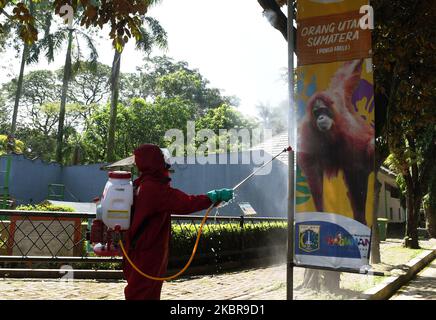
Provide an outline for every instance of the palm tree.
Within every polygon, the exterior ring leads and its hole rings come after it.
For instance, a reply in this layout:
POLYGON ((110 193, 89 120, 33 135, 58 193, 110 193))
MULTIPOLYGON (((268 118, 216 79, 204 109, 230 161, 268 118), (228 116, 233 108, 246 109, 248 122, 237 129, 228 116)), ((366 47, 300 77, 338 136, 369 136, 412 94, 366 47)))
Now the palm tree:
MULTIPOLYGON (((108 133, 107 148, 106 161, 111 162, 115 161, 115 136, 117 112, 117 108, 119 97, 119 83, 122 49, 115 49, 114 54, 111 77, 110 81, 111 85, 111 95, 110 116, 108 133)), ((146 54, 150 53, 153 47, 157 47, 161 49, 167 48, 167 33, 156 19, 149 17, 145 17, 144 20, 146 27, 140 27, 139 30, 140 35, 137 39, 136 44, 136 49, 140 50, 146 54)))
POLYGON ((55 52, 60 49, 66 40, 67 44, 67 49, 65 57, 65 62, 63 72, 62 86, 57 137, 56 150, 56 161, 62 164, 63 158, 63 150, 64 144, 63 140, 64 134, 64 127, 67 97, 69 82, 73 78, 75 71, 79 69, 82 59, 81 42, 84 41, 89 51, 88 65, 92 68, 97 66, 98 53, 94 45, 94 41, 91 35, 82 31, 79 27, 75 27, 79 21, 77 19, 72 28, 68 27, 60 27, 55 33, 50 33, 51 18, 48 18, 46 32, 44 37, 35 49, 38 54, 40 50, 45 50, 48 61, 53 61, 55 52), (73 65, 73 57, 76 59, 73 65), (73 43, 77 44, 74 47, 73 43))
MULTIPOLYGON (((25 65, 31 63, 29 59, 30 50, 32 46, 28 44, 28 43, 24 41, 22 54, 21 59, 20 70, 18 79, 17 84, 17 88, 15 93, 15 97, 13 111, 11 126, 10 132, 9 136, 13 139, 15 135, 18 112, 19 105, 22 91, 23 82, 25 65)), ((35 13, 35 5, 33 1, 29 0, 29 12, 33 17, 35 13)), ((43 4, 39 4, 38 11, 42 9, 43 4)))

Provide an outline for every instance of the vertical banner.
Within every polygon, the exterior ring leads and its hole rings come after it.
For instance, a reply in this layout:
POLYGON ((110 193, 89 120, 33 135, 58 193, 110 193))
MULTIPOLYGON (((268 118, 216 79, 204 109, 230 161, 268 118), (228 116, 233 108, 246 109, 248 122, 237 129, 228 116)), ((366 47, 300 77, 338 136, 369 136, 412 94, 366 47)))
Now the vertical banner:
POLYGON ((374 102, 371 42, 371 31, 368 27, 368 18, 359 10, 367 8, 369 0, 299 0, 297 11, 297 54, 298 58, 296 96, 298 127, 295 232, 295 265, 308 265, 332 268, 348 268, 357 269, 369 264, 369 257, 374 194, 374 102))

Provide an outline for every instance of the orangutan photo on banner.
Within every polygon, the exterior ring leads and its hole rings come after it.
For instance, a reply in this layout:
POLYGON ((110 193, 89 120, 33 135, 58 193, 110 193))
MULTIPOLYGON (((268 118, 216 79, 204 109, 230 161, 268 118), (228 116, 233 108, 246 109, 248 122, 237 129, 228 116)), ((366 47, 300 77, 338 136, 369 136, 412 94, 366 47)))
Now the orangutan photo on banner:
MULTIPOLYGON (((325 226, 319 229, 318 241, 322 244, 307 246, 320 249, 309 252, 314 255, 327 253, 331 251, 337 256, 341 250, 345 258, 364 253, 369 251, 370 228, 372 224, 374 169, 374 104, 372 78, 371 59, 357 59, 352 61, 338 62, 322 65, 323 72, 319 72, 320 65, 299 66, 297 73, 298 80, 297 91, 298 117, 297 178, 296 218, 297 223, 305 221, 306 225, 301 226, 302 231, 297 243, 304 243, 303 239, 308 235, 307 222, 316 215, 325 226), (349 227, 359 229, 350 232, 349 227), (326 222, 334 224, 327 228, 326 222), (350 251, 357 251, 351 255, 350 251), (351 246, 348 250, 346 244, 351 246)), ((299 249, 307 254, 303 244, 299 249)), ((312 228, 311 234, 315 235, 312 228)))
MULTIPOLYGON (((363 60, 354 60, 342 63, 333 63, 330 67, 337 70, 331 77, 329 87, 315 91, 316 83, 315 74, 309 77, 313 81, 307 85, 310 94, 306 101, 300 100, 303 110, 299 110, 301 116, 298 132, 298 149, 297 162, 307 182, 311 195, 311 203, 305 204, 308 209, 314 209, 319 212, 334 212, 350 217, 367 226, 371 218, 371 203, 368 194, 368 188, 370 176, 373 172, 374 154, 374 108, 372 84, 362 76, 363 60)), ((307 76, 310 68, 304 67, 307 76)))

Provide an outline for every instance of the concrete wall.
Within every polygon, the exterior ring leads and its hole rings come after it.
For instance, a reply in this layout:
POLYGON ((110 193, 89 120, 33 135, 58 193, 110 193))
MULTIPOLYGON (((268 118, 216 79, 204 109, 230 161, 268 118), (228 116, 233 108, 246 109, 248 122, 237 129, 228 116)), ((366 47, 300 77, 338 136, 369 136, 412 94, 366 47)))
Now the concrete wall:
MULTIPOLYGON (((239 164, 231 164, 231 158, 236 154, 227 154, 227 164, 223 163, 223 159, 216 158, 216 164, 210 163, 203 166, 204 158, 199 157, 195 164, 176 164, 172 166, 176 170, 172 175, 172 186, 188 193, 195 194, 202 194, 214 189, 221 188, 232 188, 251 173, 258 167, 253 162, 250 164, 242 164, 242 157, 247 156, 261 158, 257 155, 258 151, 254 151, 251 153, 243 153, 239 155, 239 164)), ((249 202, 259 216, 263 216, 286 217, 287 211, 287 166, 281 161, 275 160, 272 163, 270 172, 264 175, 256 175, 238 189, 234 201, 219 210, 219 215, 239 215, 243 213, 237 204, 241 202, 249 202)))
MULTIPOLYGON (((57 164, 44 162, 40 160, 31 160, 19 155, 13 155, 10 179, 10 193, 16 200, 18 204, 29 203, 38 203, 48 198, 48 184, 56 183, 65 185, 65 201, 90 202, 93 198, 100 196, 107 180, 107 172, 100 170, 102 164, 62 167, 57 164)), ((260 150, 251 152, 215 155, 210 158, 201 157, 184 159, 176 158, 177 163, 172 166, 176 170, 172 175, 172 186, 190 194, 203 194, 211 190, 219 188, 231 188, 255 170, 257 166, 252 162, 258 163, 261 158, 260 150), (243 157, 252 160, 250 164, 242 164, 243 157)), ((257 175, 237 190, 235 200, 226 206, 219 209, 219 215, 235 215, 239 216, 242 212, 237 203, 249 202, 259 216, 286 217, 287 207, 287 164, 279 160, 273 160, 270 173, 263 175, 257 175)), ((378 216, 387 218, 396 223, 405 221, 405 210, 401 208, 399 200, 391 197, 389 190, 384 189, 387 183, 395 186, 395 180, 386 174, 379 174, 378 178, 383 184, 379 200, 378 216), (392 207, 392 220, 389 212, 392 207)), ((6 167, 5 157, 0 157, 0 172, 6 167)), ((0 175, 0 184, 3 184, 3 175, 0 175)))
MULTIPOLYGON (((107 179, 107 172, 100 170, 101 164, 79 166, 63 167, 55 163, 49 163, 39 160, 30 160, 21 155, 13 155, 9 182, 10 190, 10 194, 16 201, 18 205, 23 204, 36 204, 48 199, 48 184, 63 184, 65 187, 64 191, 65 201, 70 201, 89 202, 95 197, 100 196, 107 179)), ((6 166, 6 157, 0 157, 0 171, 5 170, 6 166)), ((3 184, 3 174, 1 177, 1 184, 3 184)))
MULTIPOLYGON (((21 155, 13 155, 9 182, 10 193, 16 200, 17 204, 38 203, 46 199, 48 194, 48 185, 53 183, 57 184, 62 183, 61 174, 61 167, 57 164, 44 162, 38 159, 36 160, 30 160, 21 155)), ((6 167, 6 157, 0 157, 0 170, 3 171, 6 167)))
POLYGON ((65 187, 65 201, 90 202, 96 197, 101 195, 109 174, 106 171, 100 170, 101 164, 93 164, 91 165, 87 165, 63 167, 61 173, 61 180, 65 187))
MULTIPOLYGON (((10 180, 10 194, 16 199, 18 204, 29 203, 38 203, 46 199, 48 194, 48 184, 53 183, 63 184, 65 188, 65 201, 91 202, 93 198, 101 195, 107 179, 107 172, 100 170, 101 164, 65 167, 62 168, 58 165, 37 160, 33 161, 19 155, 14 155, 10 180)), ((198 157, 194 164, 173 164, 175 171, 172 175, 172 186, 190 194, 203 194, 211 190, 219 188, 231 188, 254 171, 257 167, 254 163, 248 164, 242 164, 243 155, 250 158, 257 163, 261 157, 258 150, 252 153, 220 155, 214 156, 216 164, 210 163, 205 164, 206 158, 198 157), (238 163, 232 164, 236 158, 238 163)), ((277 160, 272 163, 270 174, 264 175, 258 175, 253 177, 237 191, 235 200, 226 206, 219 209, 219 215, 239 215, 243 213, 237 204, 241 202, 249 202, 259 216, 286 216, 287 182, 287 165, 277 160)))

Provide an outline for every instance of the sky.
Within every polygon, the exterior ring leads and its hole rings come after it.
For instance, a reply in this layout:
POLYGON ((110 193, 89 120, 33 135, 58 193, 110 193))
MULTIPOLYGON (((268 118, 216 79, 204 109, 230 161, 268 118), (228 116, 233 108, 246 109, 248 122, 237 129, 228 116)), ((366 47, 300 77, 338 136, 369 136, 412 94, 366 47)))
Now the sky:
MULTIPOLYGON (((287 86, 284 76, 287 66, 287 43, 281 34, 271 26, 262 13, 262 9, 256 0, 163 0, 160 4, 149 9, 148 15, 158 20, 167 32, 169 47, 166 52, 154 51, 152 55, 166 54, 174 59, 187 61, 190 68, 198 69, 203 76, 210 81, 210 87, 221 88, 223 95, 236 95, 240 100, 239 110, 246 115, 256 115, 256 107, 259 103, 275 106, 287 98, 287 86)), ((123 52, 121 67, 121 72, 132 72, 141 65, 142 54, 134 49, 134 44, 132 39, 123 52)), ((2 55, 0 62, 0 83, 4 83, 19 72, 19 60, 13 57, 13 51, 2 55)), ((108 38, 106 29, 100 32, 104 39, 98 41, 99 61, 108 65, 112 64, 113 52, 111 42, 108 38)), ((27 67, 27 71, 44 68, 51 69, 61 68, 65 59, 60 52, 55 62, 49 65, 42 59, 38 64, 27 67)))

